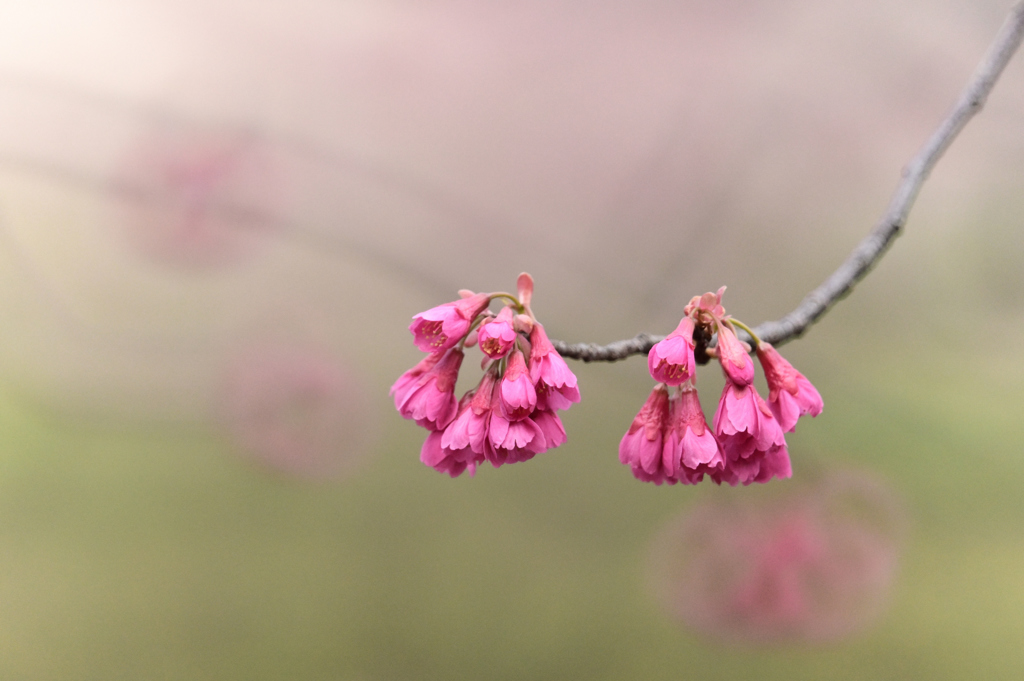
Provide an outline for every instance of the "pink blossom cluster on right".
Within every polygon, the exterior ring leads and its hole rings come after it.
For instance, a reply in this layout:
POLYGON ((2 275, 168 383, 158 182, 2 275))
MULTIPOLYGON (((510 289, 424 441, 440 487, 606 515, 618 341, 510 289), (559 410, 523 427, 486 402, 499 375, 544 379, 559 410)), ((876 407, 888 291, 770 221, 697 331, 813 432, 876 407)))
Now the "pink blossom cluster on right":
POLYGON ((619 444, 619 457, 638 479, 659 484, 697 484, 707 475, 718 484, 725 482, 732 486, 792 477, 791 466, 784 434, 794 430, 799 416, 821 414, 823 400, 812 384, 767 343, 755 338, 756 351, 770 389, 767 404, 753 386, 754 368, 747 345, 737 338, 734 327, 741 324, 726 314, 721 302, 725 288, 691 299, 676 330, 652 348, 647 359, 650 373, 658 383, 619 444), (706 351, 718 358, 727 381, 709 429, 695 389, 697 338, 710 338, 717 333, 718 345, 706 351))

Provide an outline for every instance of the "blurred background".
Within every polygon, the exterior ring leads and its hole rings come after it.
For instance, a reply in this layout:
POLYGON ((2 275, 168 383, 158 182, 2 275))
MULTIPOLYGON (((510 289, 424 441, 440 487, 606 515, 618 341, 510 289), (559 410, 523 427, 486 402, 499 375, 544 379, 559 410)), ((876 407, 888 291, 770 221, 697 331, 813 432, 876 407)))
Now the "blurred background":
MULTIPOLYGON (((393 411, 387 387, 421 357, 406 329, 412 314, 455 298, 457 289, 510 290, 523 269, 537 280, 533 308, 554 339, 601 342, 673 329, 690 297, 727 284, 726 309, 752 325, 784 314, 835 268, 884 211, 902 168, 946 114, 1009 10, 1008 0, 724 1, 720 0, 475 3, 462 1, 76 2, 0 3, 0 679, 132 679, 1018 679, 1024 671, 1024 389, 1024 130, 1024 58, 1012 62, 981 116, 966 129, 926 185, 904 235, 856 292, 783 353, 825 396, 825 412, 789 437, 794 479, 751 488, 659 487, 637 482, 617 460, 617 444, 653 385, 641 357, 612 365, 575 364, 584 400, 563 416, 569 443, 533 461, 450 480, 417 461, 425 432, 393 411)), ((709 415, 723 383, 712 365, 698 379, 709 415)), ((476 353, 468 355, 460 385, 476 382, 476 353)))

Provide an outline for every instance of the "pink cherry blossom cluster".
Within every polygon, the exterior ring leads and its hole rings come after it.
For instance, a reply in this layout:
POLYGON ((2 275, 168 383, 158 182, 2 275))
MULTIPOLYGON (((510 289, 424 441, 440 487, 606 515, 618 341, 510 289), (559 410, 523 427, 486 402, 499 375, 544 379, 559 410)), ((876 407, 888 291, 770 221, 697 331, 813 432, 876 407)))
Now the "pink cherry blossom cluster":
POLYGON ((554 347, 530 308, 534 280, 524 272, 518 279, 518 294, 459 292, 462 298, 415 315, 410 328, 418 348, 430 354, 396 381, 390 391, 400 414, 430 431, 421 451, 421 462, 455 478, 467 470, 473 475, 478 464, 488 460, 494 467, 528 460, 567 441, 565 430, 556 412, 581 401, 576 378, 554 347), (456 402, 455 387, 465 348, 476 344, 485 355, 482 366, 484 372, 479 384, 456 402), (509 303, 495 315, 488 307, 496 298, 509 303))
POLYGON ((767 404, 753 386, 754 368, 747 345, 737 338, 734 327, 749 328, 726 314, 721 302, 725 288, 693 298, 684 309, 684 316, 675 331, 653 347, 648 355, 648 370, 658 383, 619 444, 619 457, 638 479, 659 484, 697 484, 707 475, 717 483, 747 484, 792 476, 784 433, 794 430, 799 416, 820 414, 823 404, 820 394, 806 378, 792 367, 771 345, 752 336, 770 390, 767 404), (696 351, 717 332, 718 345, 705 351, 718 358, 727 380, 712 425, 709 429, 696 392, 696 351))

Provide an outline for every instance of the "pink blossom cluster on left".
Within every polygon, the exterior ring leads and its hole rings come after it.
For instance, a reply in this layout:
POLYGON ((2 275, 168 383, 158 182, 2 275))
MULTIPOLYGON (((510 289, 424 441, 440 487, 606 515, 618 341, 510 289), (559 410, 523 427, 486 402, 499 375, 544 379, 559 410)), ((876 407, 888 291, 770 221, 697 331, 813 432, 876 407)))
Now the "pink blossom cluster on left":
POLYGON ((566 441, 566 433, 556 412, 581 401, 576 378, 554 347, 530 308, 534 281, 525 272, 519 276, 517 294, 459 292, 462 299, 441 305, 415 315, 410 328, 418 348, 430 354, 396 381, 390 391, 400 415, 431 431, 421 450, 421 462, 455 478, 468 470, 472 476, 478 464, 488 460, 494 467, 527 460, 566 441), (479 384, 456 401, 455 388, 465 349, 477 344, 485 356, 482 365, 484 372, 479 384), (508 303, 496 315, 488 308, 495 299, 508 303))

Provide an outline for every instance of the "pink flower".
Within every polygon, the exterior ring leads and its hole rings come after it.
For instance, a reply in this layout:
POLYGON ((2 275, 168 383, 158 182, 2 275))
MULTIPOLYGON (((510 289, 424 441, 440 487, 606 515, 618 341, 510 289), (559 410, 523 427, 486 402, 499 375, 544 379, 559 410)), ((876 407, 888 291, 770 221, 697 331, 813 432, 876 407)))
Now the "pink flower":
POLYGON ((451 349, 432 367, 415 378, 414 384, 410 384, 412 379, 404 381, 402 376, 392 389, 396 396, 396 407, 404 418, 415 420, 418 425, 433 430, 443 430, 456 415, 457 405, 454 395, 455 386, 464 353, 458 349, 451 349), (399 391, 403 394, 401 400, 397 400, 399 391))
POLYGON ((375 435, 375 415, 361 380, 342 357, 315 347, 283 345, 268 342, 242 349, 225 367, 218 403, 223 426, 234 449, 247 459, 279 472, 310 481, 340 478, 353 473, 372 451, 371 443, 375 435))
POLYGON ((474 294, 467 292, 467 296, 457 301, 446 303, 415 315, 409 329, 414 334, 416 346, 424 352, 436 352, 451 347, 467 334, 472 322, 489 304, 490 297, 485 293, 474 294))
POLYGON ((789 478, 792 474, 783 431, 767 406, 751 385, 737 385, 727 381, 713 421, 713 428, 726 460, 725 470, 719 475, 711 473, 716 482, 724 481, 733 486, 740 482, 745 485, 755 482, 766 482, 774 477, 789 478))
POLYGON ((717 352, 720 363, 729 381, 737 385, 748 385, 753 381, 754 373, 754 366, 745 346, 736 336, 732 329, 723 323, 718 323, 718 337, 717 352))
POLYGON ((513 315, 512 308, 505 306, 495 319, 482 325, 479 330, 478 339, 480 349, 489 357, 493 359, 499 359, 506 356, 514 345, 517 335, 512 323, 513 315))
POLYGON ((769 389, 768 405, 783 430, 788 432, 794 430, 799 417, 804 415, 817 416, 823 410, 823 401, 819 393, 812 384, 773 348, 770 344, 762 342, 757 349, 757 354, 765 374, 769 389))
POLYGON ((440 444, 446 450, 455 451, 470 450, 481 462, 492 450, 488 437, 492 401, 496 380, 495 371, 486 371, 475 391, 464 396, 458 415, 445 429, 440 444))
POLYGON ((491 449, 487 454, 487 458, 495 468, 507 463, 516 463, 531 459, 534 455, 543 451, 547 448, 544 434, 538 425, 528 416, 519 420, 509 420, 502 413, 498 391, 495 391, 492 403, 488 434, 491 449))
POLYGON ((555 412, 548 410, 542 410, 538 409, 532 413, 530 417, 537 425, 540 429, 545 441, 544 450, 556 448, 566 442, 567 438, 564 427, 558 416, 555 412))
POLYGON ((551 410, 568 409, 572 404, 580 402, 580 394, 577 385, 577 379, 564 360, 551 343, 541 324, 536 322, 530 336, 531 347, 530 368, 531 381, 536 385, 538 408, 551 410))
POLYGON ((876 620, 887 604, 899 561, 905 516, 891 493, 858 473, 828 473, 820 480, 787 486, 770 498, 706 499, 691 507, 659 532, 652 545, 651 583, 663 606, 674 616, 707 637, 738 643, 817 642, 844 638, 876 620))
POLYGON ((685 484, 695 484, 701 481, 706 473, 720 476, 725 466, 725 461, 719 445, 707 424, 696 391, 690 383, 683 387, 678 397, 671 398, 669 406, 669 420, 666 429, 663 458, 666 472, 685 484))
POLYGON ((619 449, 620 462, 631 467, 634 476, 641 480, 652 482, 659 485, 665 482, 672 484, 678 481, 673 477, 678 466, 666 465, 663 459, 663 445, 666 425, 669 418, 669 398, 667 388, 662 384, 657 384, 620 442, 619 449))
POLYGON ((683 318, 676 329, 663 340, 652 347, 648 357, 649 371, 654 380, 672 386, 679 385, 695 377, 695 365, 693 336, 694 330, 694 321, 688 316, 683 318))
POLYGON ((517 349, 510 354, 507 361, 507 367, 499 388, 502 414, 509 420, 516 421, 527 418, 537 406, 537 393, 527 369, 523 353, 517 349))
POLYGON ((396 409, 401 410, 400 404, 404 403, 410 393, 419 387, 419 378, 433 368, 445 354, 444 350, 430 354, 412 368, 401 375, 391 387, 389 393, 394 399, 396 409))
POLYGON ((439 472, 447 473, 452 478, 457 477, 468 469, 471 476, 473 476, 478 462, 474 456, 466 456, 465 450, 454 451, 444 448, 441 443, 442 437, 442 431, 434 431, 429 434, 422 447, 420 458, 422 463, 433 468, 439 472))

